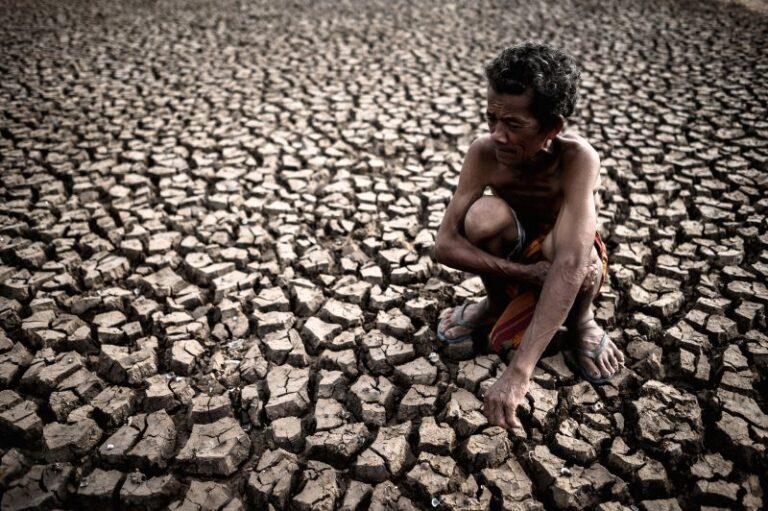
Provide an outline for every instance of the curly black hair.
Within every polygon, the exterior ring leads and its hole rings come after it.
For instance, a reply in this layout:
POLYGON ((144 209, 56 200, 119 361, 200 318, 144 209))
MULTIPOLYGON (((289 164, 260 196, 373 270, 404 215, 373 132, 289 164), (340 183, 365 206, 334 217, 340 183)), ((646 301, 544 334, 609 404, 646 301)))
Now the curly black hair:
POLYGON ((563 51, 541 42, 526 41, 520 44, 506 48, 485 66, 485 74, 492 89, 498 94, 523 94, 530 88, 533 93, 531 108, 533 114, 544 128, 552 126, 559 116, 566 118, 572 115, 577 101, 580 72, 572 57, 563 51))

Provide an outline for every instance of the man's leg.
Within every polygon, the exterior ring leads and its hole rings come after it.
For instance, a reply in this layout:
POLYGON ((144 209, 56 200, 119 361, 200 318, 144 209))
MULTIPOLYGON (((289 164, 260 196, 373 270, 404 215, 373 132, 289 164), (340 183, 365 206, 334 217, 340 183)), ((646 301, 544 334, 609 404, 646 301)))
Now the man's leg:
MULTIPOLYGON (((464 235, 471 243, 485 251, 499 257, 506 257, 517 243, 519 235, 515 213, 504 200, 494 196, 483 196, 473 203, 466 215, 464 225, 464 235)), ((464 312, 464 321, 481 324, 488 323, 499 316, 509 301, 505 291, 506 282, 499 278, 480 275, 486 290, 486 298, 476 304, 469 305, 464 312)), ((469 329, 455 324, 452 319, 453 308, 447 308, 440 316, 440 330, 448 337, 456 337, 467 333, 469 329)))
MULTIPOLYGON (((596 271, 590 274, 585 278, 590 280, 591 285, 579 292, 569 313, 565 323, 570 335, 576 338, 575 347, 581 349, 594 350, 599 344, 604 332, 594 319, 593 301, 599 292, 600 278, 602 271, 602 262, 595 246, 593 246, 589 264, 594 265, 596 271)), ((605 349, 595 360, 583 355, 578 355, 578 361, 586 372, 597 378, 606 378, 616 373, 624 362, 624 356, 613 341, 609 340, 605 349)), ((554 260, 554 246, 551 231, 542 244, 542 254, 550 262, 554 260)))

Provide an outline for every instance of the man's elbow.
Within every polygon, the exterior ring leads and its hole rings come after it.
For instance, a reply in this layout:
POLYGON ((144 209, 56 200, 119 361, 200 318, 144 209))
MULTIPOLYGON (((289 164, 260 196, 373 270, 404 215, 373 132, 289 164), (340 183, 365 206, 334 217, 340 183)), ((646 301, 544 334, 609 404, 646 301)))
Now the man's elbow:
POLYGON ((441 264, 448 265, 449 263, 449 255, 450 251, 447 249, 445 240, 442 237, 438 236, 435 241, 433 249, 433 254, 436 261, 441 264))

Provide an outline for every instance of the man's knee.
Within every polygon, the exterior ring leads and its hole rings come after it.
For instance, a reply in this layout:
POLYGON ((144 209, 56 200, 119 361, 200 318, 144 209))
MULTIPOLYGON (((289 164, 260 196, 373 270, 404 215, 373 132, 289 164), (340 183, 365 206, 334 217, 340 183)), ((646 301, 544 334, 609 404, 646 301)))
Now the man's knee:
POLYGON ((501 237, 507 242, 511 242, 514 237, 518 236, 517 229, 517 222, 514 211, 504 200, 494 196, 483 196, 475 201, 469 209, 465 217, 464 226, 465 237, 472 243, 479 246, 488 242, 494 238, 501 237))

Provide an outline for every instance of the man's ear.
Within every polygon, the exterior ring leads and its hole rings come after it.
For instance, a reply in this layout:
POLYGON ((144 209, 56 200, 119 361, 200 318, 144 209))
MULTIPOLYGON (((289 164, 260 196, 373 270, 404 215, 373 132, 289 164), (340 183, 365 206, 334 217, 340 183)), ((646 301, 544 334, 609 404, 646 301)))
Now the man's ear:
POLYGON ((561 132, 565 125, 565 118, 559 115, 552 125, 547 131, 547 139, 553 139, 561 132))

